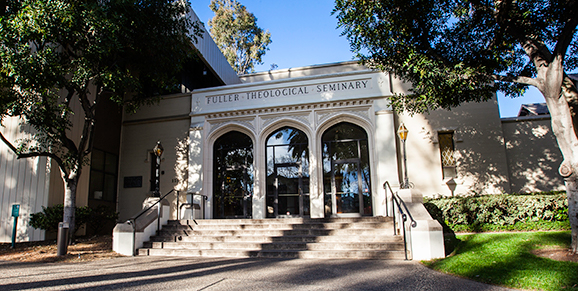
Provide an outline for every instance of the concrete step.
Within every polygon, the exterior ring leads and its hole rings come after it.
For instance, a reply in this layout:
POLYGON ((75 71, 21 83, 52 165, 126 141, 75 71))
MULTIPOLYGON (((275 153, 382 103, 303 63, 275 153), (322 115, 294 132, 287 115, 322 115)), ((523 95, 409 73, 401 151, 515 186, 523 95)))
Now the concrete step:
POLYGON ((403 250, 403 242, 393 243, 340 243, 314 243, 292 242, 281 242, 269 243, 247 242, 221 243, 199 242, 149 242, 145 244, 145 248, 162 249, 186 249, 209 250, 229 250, 233 249, 250 250, 327 250, 325 251, 334 250, 364 251, 369 250, 398 251, 403 250))
POLYGON ((162 227, 164 231, 198 230, 255 230, 270 229, 281 230, 304 229, 365 229, 386 228, 393 229, 393 222, 329 222, 327 223, 315 222, 313 223, 294 224, 284 223, 260 224, 213 224, 215 225, 208 224, 192 225, 170 224, 162 227))
POLYGON ((164 236, 154 236, 149 240, 152 242, 254 242, 261 243, 284 242, 304 242, 308 243, 319 242, 396 242, 403 238, 399 236, 385 235, 348 236, 313 236, 309 235, 297 236, 251 236, 247 235, 241 236, 172 236, 164 236))
POLYGON ((168 225, 178 224, 183 225, 200 225, 241 224, 275 224, 279 223, 284 224, 293 224, 316 223, 322 223, 335 222, 339 223, 354 222, 387 222, 392 221, 392 217, 343 217, 339 218, 289 218, 267 219, 208 219, 186 220, 172 220, 168 222, 168 225))
POLYGON ((138 255, 159 256, 192 256, 215 257, 234 257, 277 258, 297 258, 320 259, 381 259, 402 260, 405 258, 403 252, 395 251, 338 251, 334 250, 330 251, 322 251, 308 250, 304 251, 294 250, 285 250, 281 251, 275 250, 216 250, 168 249, 164 249, 141 248, 138 255))
POLYGON ((393 235, 393 223, 391 218, 379 217, 356 217, 354 218, 334 218, 314 219, 306 218, 264 219, 254 220, 248 219, 190 220, 169 221, 158 234, 152 237, 138 253, 142 255, 173 256, 253 257, 284 258, 346 258, 369 259, 405 259, 402 237, 393 235))
POLYGON ((314 236, 320 236, 339 235, 343 236, 352 235, 376 235, 380 234, 385 235, 392 233, 392 230, 388 229, 369 229, 364 229, 285 229, 287 230, 280 229, 236 230, 196 230, 192 231, 188 230, 176 231, 162 231, 160 236, 168 236, 172 237, 177 236, 251 236, 301 236, 305 235, 314 236))

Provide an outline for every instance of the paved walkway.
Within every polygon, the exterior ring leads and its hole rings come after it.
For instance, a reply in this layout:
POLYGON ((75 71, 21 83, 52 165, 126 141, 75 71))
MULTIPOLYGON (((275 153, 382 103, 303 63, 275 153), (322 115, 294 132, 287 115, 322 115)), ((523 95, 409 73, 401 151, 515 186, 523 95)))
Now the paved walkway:
POLYGON ((295 260, 211 258, 153 257, 125 257, 84 263, 53 263, 37 264, 0 261, 0 290, 109 290, 113 289, 134 290, 319 290, 453 290, 460 291, 491 290, 509 290, 504 288, 479 283, 443 274, 429 269, 416 262, 376 260, 315 260, 299 259, 295 260))

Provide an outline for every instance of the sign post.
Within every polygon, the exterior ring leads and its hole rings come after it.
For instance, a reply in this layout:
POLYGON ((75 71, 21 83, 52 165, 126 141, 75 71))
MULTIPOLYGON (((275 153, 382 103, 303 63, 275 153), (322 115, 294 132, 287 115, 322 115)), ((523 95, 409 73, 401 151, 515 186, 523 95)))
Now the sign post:
POLYGON ((16 235, 17 231, 17 225, 19 214, 20 205, 19 204, 15 204, 13 205, 12 206, 12 215, 14 218, 14 222, 12 236, 12 241, 11 248, 15 248, 16 235))

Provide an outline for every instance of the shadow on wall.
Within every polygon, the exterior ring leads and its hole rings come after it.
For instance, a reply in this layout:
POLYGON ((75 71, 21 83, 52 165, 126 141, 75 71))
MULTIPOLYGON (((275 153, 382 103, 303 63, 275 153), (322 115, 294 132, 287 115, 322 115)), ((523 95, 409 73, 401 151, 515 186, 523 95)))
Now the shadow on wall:
MULTIPOLYGON (((421 116, 416 115, 410 119, 406 116, 402 117, 403 121, 411 125, 408 142, 412 143, 412 147, 415 154, 414 159, 408 166, 411 173, 411 168, 423 170, 414 173, 419 175, 412 177, 410 172, 410 179, 414 182, 417 189, 421 189, 426 196, 438 194, 445 196, 471 194, 497 194, 510 191, 503 135, 497 107, 493 102, 484 102, 482 103, 468 103, 452 110, 436 110, 421 116), (458 176, 453 178, 456 184, 448 183, 451 177, 443 177, 438 135, 441 132, 453 132, 454 156, 458 176), (424 170, 430 171, 428 175, 420 175, 424 170), (411 138, 412 133, 417 137, 411 138)), ((408 155, 408 160, 413 158, 408 155)))
POLYGON ((436 205, 430 202, 425 202, 424 206, 433 219, 438 221, 442 227, 444 239, 444 247, 445 255, 448 256, 453 253, 457 246, 459 245, 460 241, 456 236, 455 232, 448 226, 444 218, 442 210, 436 205))
POLYGON ((520 120, 508 119, 503 121, 503 128, 506 141, 506 149, 510 171, 511 187, 513 192, 520 193, 534 192, 556 190, 564 190, 564 182, 562 178, 558 173, 558 168, 563 159, 551 129, 549 118, 537 118, 520 120))
POLYGON ((185 137, 183 138, 177 138, 177 145, 175 146, 176 156, 176 160, 174 165, 175 177, 175 182, 174 189, 178 191, 187 191, 188 175, 188 155, 190 143, 189 137, 185 137))
POLYGON ((502 131, 497 122, 497 128, 488 127, 482 122, 475 123, 461 126, 457 138, 464 142, 457 142, 455 154, 458 175, 458 179, 463 185, 468 187, 468 192, 476 194, 499 194, 511 191, 508 181, 508 171, 502 131))

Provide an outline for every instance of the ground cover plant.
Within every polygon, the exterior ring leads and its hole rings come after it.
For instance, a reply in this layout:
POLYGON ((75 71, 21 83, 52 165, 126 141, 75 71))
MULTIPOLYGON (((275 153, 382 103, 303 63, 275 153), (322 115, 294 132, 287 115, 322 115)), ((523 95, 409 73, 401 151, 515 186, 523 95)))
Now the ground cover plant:
POLYGON ((423 263, 432 269, 486 283, 527 290, 578 290, 578 262, 556 261, 551 259, 539 257, 533 254, 536 249, 551 248, 570 249, 570 231, 553 231, 551 232, 527 232, 487 233, 458 235, 453 253, 449 256, 443 259, 426 262, 423 263))

